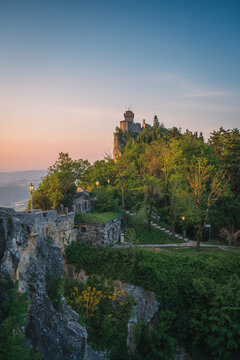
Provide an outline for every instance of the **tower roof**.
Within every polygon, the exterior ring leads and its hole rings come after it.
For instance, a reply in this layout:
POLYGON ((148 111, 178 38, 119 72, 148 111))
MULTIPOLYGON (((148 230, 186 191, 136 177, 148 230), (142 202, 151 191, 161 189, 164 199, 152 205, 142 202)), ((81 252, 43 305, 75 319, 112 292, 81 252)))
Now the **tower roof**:
POLYGON ((134 117, 134 113, 130 110, 127 110, 124 114, 125 121, 128 121, 133 122, 134 117))

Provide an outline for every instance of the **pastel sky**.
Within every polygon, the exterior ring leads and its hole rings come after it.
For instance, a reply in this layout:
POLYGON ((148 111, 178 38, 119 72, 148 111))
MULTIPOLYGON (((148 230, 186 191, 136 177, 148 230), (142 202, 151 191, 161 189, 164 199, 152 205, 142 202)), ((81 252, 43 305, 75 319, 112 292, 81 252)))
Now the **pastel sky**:
POLYGON ((207 138, 212 129, 240 127, 240 1, 214 0, 84 0, 0 0, 0 171, 11 171, 27 169, 45 169, 56 160, 60 151, 67 152, 74 158, 101 159, 107 153, 111 153, 113 145, 113 131, 123 117, 123 113, 130 105, 137 121, 144 119, 151 124, 155 113, 166 127, 176 126, 194 131, 202 131, 207 138))

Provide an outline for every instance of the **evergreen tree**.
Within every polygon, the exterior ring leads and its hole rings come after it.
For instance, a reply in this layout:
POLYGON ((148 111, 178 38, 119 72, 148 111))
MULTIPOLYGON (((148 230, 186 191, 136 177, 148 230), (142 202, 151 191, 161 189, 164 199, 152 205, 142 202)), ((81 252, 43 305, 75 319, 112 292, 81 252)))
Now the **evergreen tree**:
POLYGON ((153 123, 153 127, 158 128, 160 125, 157 115, 155 115, 154 118, 153 123))

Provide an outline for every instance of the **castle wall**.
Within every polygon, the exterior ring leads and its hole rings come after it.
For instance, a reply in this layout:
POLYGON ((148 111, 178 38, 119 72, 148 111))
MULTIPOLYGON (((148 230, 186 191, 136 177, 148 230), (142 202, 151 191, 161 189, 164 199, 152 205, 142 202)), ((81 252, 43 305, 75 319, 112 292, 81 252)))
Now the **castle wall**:
POLYGON ((76 241, 77 237, 77 231, 74 227, 75 212, 68 213, 59 215, 56 210, 42 211, 38 211, 33 213, 23 212, 19 212, 11 211, 6 208, 0 208, 0 214, 1 216, 5 215, 8 219, 14 218, 14 221, 16 221, 31 228, 31 234, 40 234, 48 241, 64 249, 64 245, 73 241, 76 241))
POLYGON ((77 240, 81 242, 88 242, 95 246, 106 245, 106 244, 115 243, 120 240, 121 228, 121 217, 119 217, 110 221, 106 223, 79 222, 77 223, 78 231, 77 240))
POLYGON ((135 123, 123 120, 124 121, 120 121, 120 129, 124 132, 131 132, 140 133, 142 129, 140 123, 135 123))
POLYGON ((124 121, 120 121, 120 129, 124 132, 128 132, 129 130, 129 126, 131 123, 127 121, 123 120, 124 121))

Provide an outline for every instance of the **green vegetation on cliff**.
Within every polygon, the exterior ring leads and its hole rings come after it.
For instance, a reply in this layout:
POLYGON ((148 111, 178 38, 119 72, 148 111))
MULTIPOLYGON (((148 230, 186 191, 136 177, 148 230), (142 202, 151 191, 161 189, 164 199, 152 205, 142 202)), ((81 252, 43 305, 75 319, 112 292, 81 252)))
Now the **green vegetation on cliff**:
POLYGON ((164 333, 186 347, 194 359, 201 359, 207 356, 211 359, 238 359, 240 351, 240 283, 239 277, 240 273, 239 263, 240 257, 239 253, 232 253, 216 251, 204 251, 200 253, 181 251, 170 252, 166 250, 161 252, 131 248, 119 250, 115 249, 99 248, 95 249, 79 243, 73 243, 65 249, 68 263, 76 265, 77 269, 84 268, 89 275, 98 274, 108 279, 119 279, 126 282, 141 286, 156 293, 160 304, 160 316, 167 315, 168 329, 164 333))
POLYGON ((20 294, 18 291, 18 283, 13 284, 11 281, 2 280, 0 283, 0 360, 38 360, 42 359, 42 354, 37 353, 28 346, 28 342, 25 336, 24 331, 27 321, 27 315, 28 303, 27 294, 20 294))
POLYGON ((53 206, 58 209, 61 203, 67 206, 71 206, 76 188, 76 184, 90 191, 97 199, 94 206, 97 212, 121 211, 123 216, 124 229, 128 229, 126 211, 131 210, 142 214, 142 220, 147 223, 149 234, 152 228, 151 223, 153 212, 160 217, 163 224, 174 232, 182 233, 186 232, 188 238, 197 240, 197 250, 199 250, 201 240, 205 241, 210 238, 210 227, 212 239, 235 244, 239 244, 240 234, 240 133, 238 129, 226 130, 222 128, 211 133, 209 141, 205 141, 201 133, 187 131, 182 134, 181 130, 174 127, 169 129, 155 121, 154 126, 148 129, 144 129, 139 135, 127 133, 126 142, 121 156, 115 161, 109 156, 90 165, 87 160, 72 160, 67 153, 60 153, 57 161, 50 167, 47 175, 33 195, 34 208, 49 209, 53 206))

